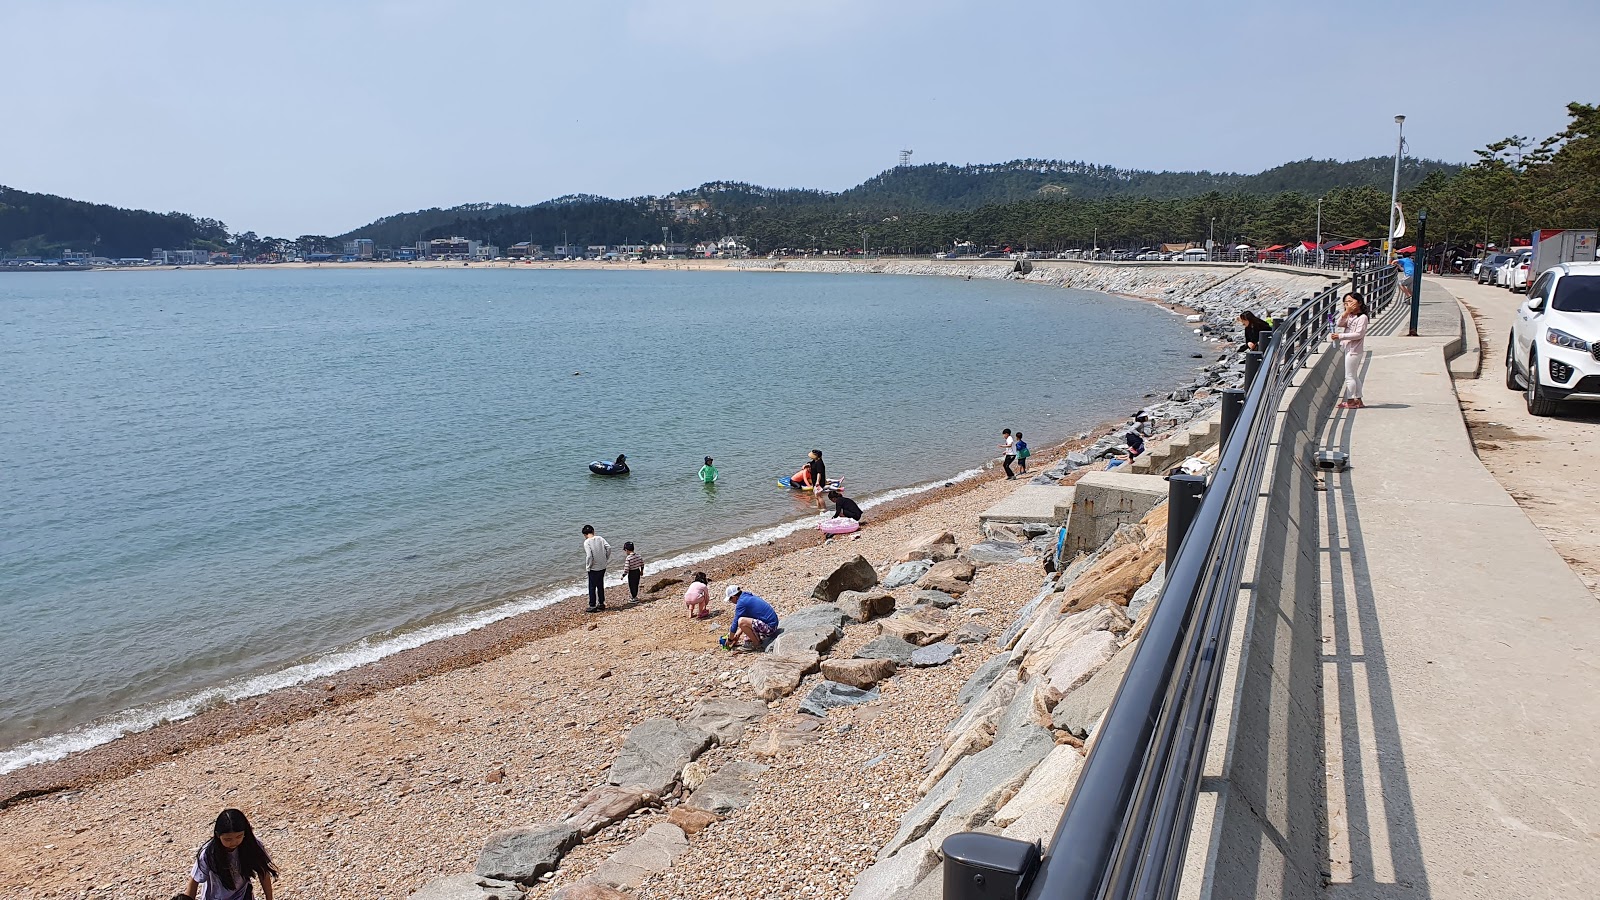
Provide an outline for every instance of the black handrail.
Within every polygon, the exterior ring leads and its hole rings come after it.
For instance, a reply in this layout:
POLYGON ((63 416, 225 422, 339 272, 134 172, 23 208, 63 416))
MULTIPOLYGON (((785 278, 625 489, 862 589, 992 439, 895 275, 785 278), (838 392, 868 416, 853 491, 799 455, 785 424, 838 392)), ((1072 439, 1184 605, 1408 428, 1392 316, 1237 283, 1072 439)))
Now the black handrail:
POLYGON ((1114 900, 1175 897, 1181 874, 1236 601, 1258 495, 1279 404, 1294 375, 1326 338, 1348 289, 1364 294, 1374 316, 1387 306, 1395 291, 1395 269, 1355 273, 1350 280, 1325 289, 1275 325, 1259 374, 1249 386, 1236 426, 1227 438, 1207 491, 1170 569, 1159 600, 1146 614, 1151 618, 1126 675, 1098 731, 1071 798, 1027 897, 1031 900, 1114 900))

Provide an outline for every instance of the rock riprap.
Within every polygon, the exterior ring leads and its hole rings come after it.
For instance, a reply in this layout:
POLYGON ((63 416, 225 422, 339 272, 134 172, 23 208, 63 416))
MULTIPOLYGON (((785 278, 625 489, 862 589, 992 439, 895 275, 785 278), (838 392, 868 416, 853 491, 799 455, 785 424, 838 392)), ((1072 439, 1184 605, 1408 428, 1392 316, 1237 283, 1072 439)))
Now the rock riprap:
POLYGON ((893 613, 896 608, 896 600, 893 594, 883 591, 869 591, 865 592, 847 591, 838 596, 837 605, 846 617, 848 623, 862 623, 893 613))
POLYGON ((746 670, 745 679, 760 699, 770 701, 789 695, 796 690, 804 677, 817 671, 820 657, 817 652, 764 653, 746 670))
POLYGON ((879 579, 876 570, 864 557, 858 555, 851 560, 841 565, 817 584, 812 593, 813 598, 826 603, 833 603, 843 591, 866 591, 878 585, 879 579))
POLYGON ((568 822, 500 829, 489 836, 475 868, 476 874, 484 877, 527 884, 537 880, 543 874, 554 869, 568 850, 577 845, 581 837, 576 827, 568 822))
POLYGON ((766 704, 758 700, 741 700, 729 698, 714 698, 698 702, 685 719, 685 724, 711 734, 719 746, 732 746, 742 740, 748 726, 765 716, 768 710, 766 704))
POLYGON ((880 694, 877 688, 866 690, 835 682, 824 680, 817 684, 800 703, 799 711, 824 718, 831 709, 864 703, 878 699, 880 694))
POLYGON ((898 666, 894 660, 883 658, 871 658, 867 659, 844 659, 823 661, 821 665, 821 675, 827 680, 861 689, 868 689, 876 686, 879 682, 896 674, 898 666))
POLYGON ((637 785, 660 796, 666 794, 676 781, 684 766, 696 758, 714 742, 712 735, 698 728, 667 718, 655 718, 641 723, 630 731, 611 768, 608 782, 613 785, 637 785))

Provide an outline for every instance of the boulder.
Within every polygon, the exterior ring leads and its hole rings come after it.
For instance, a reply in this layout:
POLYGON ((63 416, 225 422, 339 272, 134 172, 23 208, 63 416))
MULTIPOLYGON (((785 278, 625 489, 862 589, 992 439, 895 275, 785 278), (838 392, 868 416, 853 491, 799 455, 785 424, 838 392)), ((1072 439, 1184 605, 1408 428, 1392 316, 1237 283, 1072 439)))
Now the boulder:
POLYGON ((1037 842, 1044 846, 1049 845, 1065 811, 1065 805, 1047 804, 1031 808, 1002 830, 1002 836, 1028 842, 1037 842))
POLYGON ((716 822, 720 820, 720 816, 707 810, 694 808, 684 805, 680 805, 670 810, 666 816, 666 820, 682 829, 687 836, 694 836, 716 822))
MULTIPOLYGON (((870 658, 868 659, 852 659, 826 660, 821 663, 821 675, 827 680, 861 689, 873 688, 878 682, 895 674, 898 667, 894 659, 870 658)), ((913 652, 913 657, 920 649, 913 652)))
POLYGON ((589 879, 584 879, 555 891, 549 900, 631 900, 632 895, 622 891, 589 879))
POLYGON ((976 568, 971 562, 961 559, 951 559, 934 564, 918 583, 923 587, 929 587, 927 582, 931 580, 953 580, 963 582, 970 582, 976 574, 976 568))
POLYGON ((840 627, 847 623, 848 617, 841 607, 833 603, 820 603, 800 608, 783 616, 780 622, 780 627, 786 630, 792 629, 797 630, 840 627))
POLYGON ((1088 634, 1098 631, 1119 635, 1128 629, 1128 622, 1119 607, 1104 604, 1066 616, 1060 617, 1021 654, 1023 677, 1028 679, 1033 672, 1047 669, 1062 652, 1088 634))
POLYGON ((918 668, 939 666, 947 663, 961 652, 961 648, 953 644, 940 642, 920 647, 913 651, 911 659, 911 665, 918 668))
POLYGON ((1000 732, 992 746, 964 760, 947 778, 956 778, 959 785, 926 835, 937 846, 951 834, 987 824, 1006 799, 1010 798, 1028 778, 1034 769, 1056 746, 1050 732, 1044 728, 1029 724, 1010 733, 1000 732))
POLYGON ((961 556, 977 565, 999 564, 1013 562, 1023 557, 1030 548, 1026 542, 1014 542, 990 540, 971 545, 961 556))
POLYGON ((1121 649, 1085 683, 1059 701, 1052 713, 1052 726, 1081 738, 1086 738, 1095 724, 1108 708, 1123 680, 1138 644, 1129 644, 1121 649))
POLYGON ((899 665, 909 665, 912 653, 917 646, 896 635, 886 634, 873 639, 854 654, 855 659, 885 659, 892 660, 899 665))
POLYGON ((858 555, 851 560, 841 565, 832 573, 820 581, 814 590, 812 596, 825 603, 833 603, 841 593, 848 590, 866 591, 878 584, 878 577, 874 567, 863 557, 858 555))
POLYGON ((896 607, 896 601, 893 595, 883 591, 869 592, 846 591, 839 596, 837 604, 849 622, 856 623, 865 622, 892 613, 896 607))
POLYGON ((750 762, 736 761, 727 764, 715 772, 685 800, 684 805, 721 815, 726 814, 749 805, 755 791, 759 777, 768 770, 768 766, 750 762))
POLYGON ((913 598, 914 605, 927 604, 939 609, 946 609, 957 605, 961 602, 958 598, 939 590, 918 590, 913 598))
POLYGON ((972 721, 932 763, 928 768, 926 776, 916 789, 919 794, 925 795, 935 790, 948 773, 966 757, 986 749, 993 744, 999 722, 1006 710, 996 707, 972 721))
POLYGON ((663 576, 655 579, 648 585, 644 587, 643 594, 658 595, 685 584, 682 578, 670 576, 663 576))
POLYGON ((956 644, 969 644, 980 643, 988 639, 992 633, 990 629, 974 622, 967 622, 960 625, 947 636, 946 640, 956 644))
POLYGON ((670 823, 662 822, 652 826, 641 836, 617 851, 599 865, 592 878, 599 883, 625 889, 637 889, 651 876, 667 870, 674 860, 688 849, 688 840, 682 829, 670 823))
POLYGON ((408 900, 521 900, 525 895, 521 886, 516 883, 469 874, 457 874, 437 877, 425 883, 422 887, 408 895, 408 900))
POLYGON ((1061 652, 1044 673, 1038 690, 1045 710, 1053 710, 1062 698, 1087 682, 1106 663, 1117 654, 1118 641, 1115 635, 1105 631, 1096 631, 1082 637, 1061 652))
POLYGON ((767 646, 768 651, 781 654, 806 653, 824 654, 843 637, 844 631, 839 626, 806 628, 792 628, 785 625, 780 632, 767 646))
POLYGON ((934 564, 932 561, 923 559, 901 563, 892 567, 886 575, 881 585, 886 591, 913 584, 930 570, 934 564))
POLYGON ((1164 541, 1150 541, 1143 547, 1137 544, 1124 544, 1113 549, 1101 557, 1092 569, 1081 576, 1063 592, 1060 608, 1063 613, 1073 612, 1097 603, 1108 602, 1125 607, 1136 591, 1150 580, 1156 570, 1164 561, 1164 541))
POLYGON ((1082 768, 1084 759, 1082 752, 1077 748, 1069 745, 1058 745, 1048 753, 1014 795, 993 815, 992 824, 1002 828, 1008 827, 1033 809, 1044 806, 1064 807, 1070 797, 1082 768))
POLYGON ((1001 650, 1011 650, 1023 633, 1033 621, 1053 589, 1053 584, 1047 583, 1041 591, 1027 604, 1020 610, 1015 618, 996 641, 1001 650))
POLYGON ((606 784, 595 787, 570 807, 563 819, 565 823, 573 825, 581 835, 587 837, 627 817, 636 810, 648 806, 660 806, 660 796, 639 786, 630 785, 624 786, 606 784))
POLYGON ((608 783, 615 785, 637 785, 659 796, 666 793, 676 781, 684 766, 705 751, 713 743, 713 736, 700 729, 665 717, 645 721, 631 729, 611 768, 608 783))
POLYGON ((1002 652, 995 655, 983 664, 963 685, 957 695, 957 702, 965 707, 985 692, 995 681, 1005 669, 1012 659, 1011 654, 1002 652))
POLYGON ((1023 543, 1029 540, 1030 536, 1026 528, 1017 523, 985 522, 982 527, 985 534, 990 540, 1006 543, 1023 543))
POLYGON ((746 671, 745 679, 752 687, 756 696, 765 701, 775 700, 791 693, 797 688, 804 677, 817 671, 820 655, 810 651, 804 652, 764 654, 746 671))
POLYGON ((880 694, 877 689, 866 690, 835 682, 824 680, 813 687, 809 694, 801 702, 797 710, 819 717, 825 717, 830 709, 870 702, 879 698, 880 694))
POLYGON ((1164 586, 1165 576, 1165 563, 1163 562, 1157 569, 1149 581, 1135 592, 1128 604, 1127 613, 1130 619, 1137 620, 1148 606, 1158 598, 1164 586))
POLYGON ((758 758, 767 759, 775 758, 785 751, 799 748, 814 742, 820 738, 821 721, 811 716, 797 716, 792 719, 770 728, 754 741, 751 747, 751 753, 758 758))
POLYGON ((908 615, 899 615, 879 621, 883 636, 896 638, 916 646, 924 646, 943 639, 948 633, 949 628, 918 616, 908 615))
POLYGON ((740 700, 728 698, 715 698, 698 702, 685 719, 686 724, 711 734, 719 746, 730 746, 738 743, 743 737, 747 726, 762 718, 768 711, 766 704, 758 700, 740 700))
POLYGON ((537 880, 541 875, 556 868, 564 854, 579 843, 581 837, 576 827, 568 822, 500 829, 488 837, 475 867, 476 874, 490 878, 527 884, 537 880))
POLYGON ((899 852, 876 863, 862 872, 849 896, 849 900, 904 900, 924 877, 939 868, 941 859, 932 843, 926 840, 917 840, 907 844, 899 852))
POLYGON ((901 561, 924 560, 939 561, 943 559, 953 558, 956 554, 956 539, 949 531, 925 534, 906 544, 899 558, 901 561))

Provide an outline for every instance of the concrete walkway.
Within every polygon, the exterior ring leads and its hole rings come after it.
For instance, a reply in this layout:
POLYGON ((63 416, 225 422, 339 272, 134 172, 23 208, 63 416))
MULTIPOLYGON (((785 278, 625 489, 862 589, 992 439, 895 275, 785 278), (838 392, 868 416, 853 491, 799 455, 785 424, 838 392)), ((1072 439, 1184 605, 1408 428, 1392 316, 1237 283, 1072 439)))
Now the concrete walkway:
MULTIPOLYGON (((1329 475, 1321 506, 1323 542, 1323 681, 1330 897, 1339 898, 1590 898, 1600 895, 1600 611, 1588 590, 1473 454, 1442 347, 1462 338, 1453 296, 1429 282, 1420 338, 1369 336, 1364 410, 1337 413, 1328 423, 1322 446, 1344 448, 1352 458, 1349 472, 1329 475)), ((1403 316, 1381 317, 1404 333, 1403 316)))

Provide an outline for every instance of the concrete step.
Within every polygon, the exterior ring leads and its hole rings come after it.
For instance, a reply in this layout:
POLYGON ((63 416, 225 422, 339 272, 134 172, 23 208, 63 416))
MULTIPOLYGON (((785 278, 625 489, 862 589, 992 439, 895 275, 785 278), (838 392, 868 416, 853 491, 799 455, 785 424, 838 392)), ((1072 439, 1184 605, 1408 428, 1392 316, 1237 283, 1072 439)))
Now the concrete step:
POLYGON ((1070 486, 1021 484, 1011 494, 980 514, 979 523, 1065 524, 1072 509, 1076 489, 1070 486))

